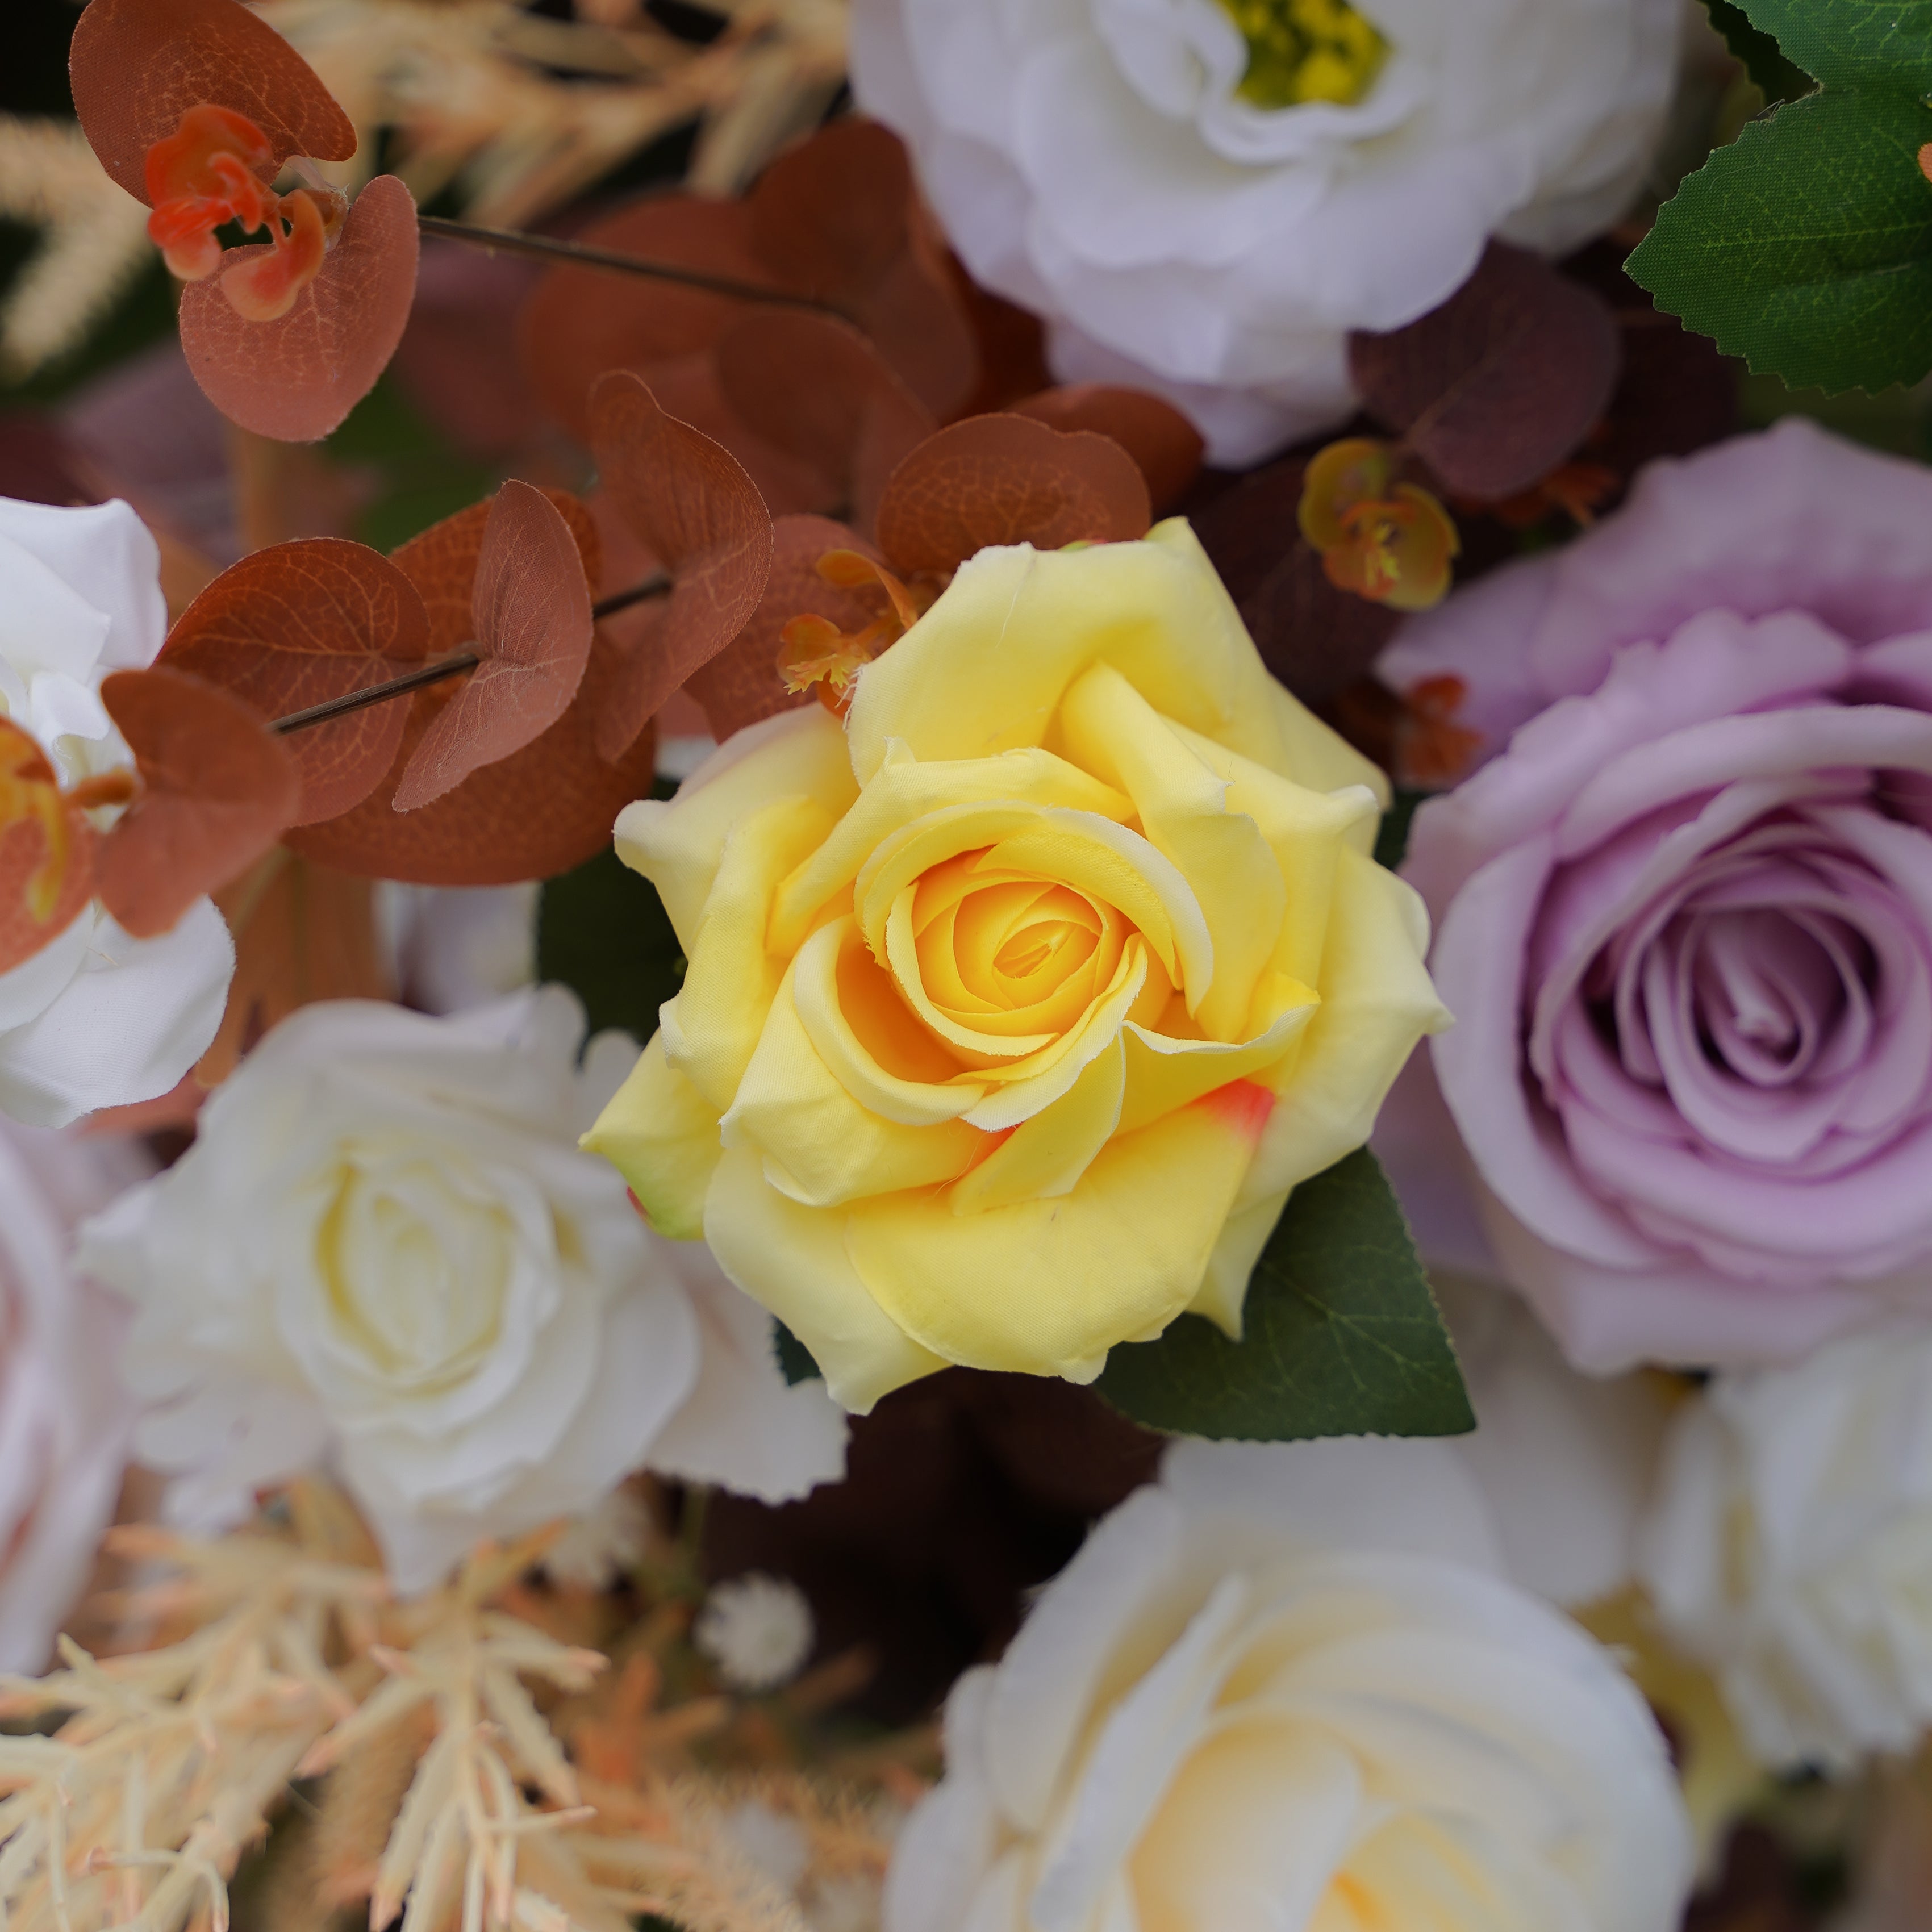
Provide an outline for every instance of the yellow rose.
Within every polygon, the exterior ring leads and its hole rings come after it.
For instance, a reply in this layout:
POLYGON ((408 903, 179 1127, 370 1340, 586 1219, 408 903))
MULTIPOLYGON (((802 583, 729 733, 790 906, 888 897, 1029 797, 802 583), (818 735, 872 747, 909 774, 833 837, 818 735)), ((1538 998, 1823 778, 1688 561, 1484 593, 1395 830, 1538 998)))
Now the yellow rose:
POLYGON ((1419 899, 1370 856, 1385 788, 1380 774, 1270 679, 1192 530, 1174 520, 1140 542, 1042 554, 1024 545, 982 550, 904 638, 862 675, 844 729, 816 705, 740 732, 668 802, 635 803, 617 821, 619 854, 656 884, 689 961, 686 980, 638 1066, 585 1142, 616 1164, 660 1232, 710 1240, 727 1274, 796 1333, 850 1409, 950 1363, 1091 1380, 1114 1342, 1151 1338, 1190 1309, 1238 1336, 1248 1275, 1291 1190, 1365 1141, 1383 1094, 1420 1036, 1446 1020, 1422 964, 1427 932, 1419 899))

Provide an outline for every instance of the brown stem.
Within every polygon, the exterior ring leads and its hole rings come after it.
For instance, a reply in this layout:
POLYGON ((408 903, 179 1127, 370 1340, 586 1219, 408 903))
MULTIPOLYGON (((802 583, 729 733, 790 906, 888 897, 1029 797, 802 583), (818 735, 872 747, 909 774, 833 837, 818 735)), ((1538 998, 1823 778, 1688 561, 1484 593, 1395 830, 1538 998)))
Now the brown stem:
POLYGON ((645 259, 558 238, 491 229, 442 218, 418 215, 418 227, 423 234, 457 240, 493 252, 503 252, 664 281, 742 301, 807 310, 857 326, 856 318, 835 304, 776 288, 645 259))
MULTIPOLYGON (((474 650, 466 650, 392 679, 319 704, 274 721, 268 728, 277 735, 287 735, 416 691, 476 668, 482 658, 474 650)), ((600 600, 592 607, 592 620, 600 620, 647 599, 668 595, 673 586, 670 578, 661 573, 638 584, 600 600)))

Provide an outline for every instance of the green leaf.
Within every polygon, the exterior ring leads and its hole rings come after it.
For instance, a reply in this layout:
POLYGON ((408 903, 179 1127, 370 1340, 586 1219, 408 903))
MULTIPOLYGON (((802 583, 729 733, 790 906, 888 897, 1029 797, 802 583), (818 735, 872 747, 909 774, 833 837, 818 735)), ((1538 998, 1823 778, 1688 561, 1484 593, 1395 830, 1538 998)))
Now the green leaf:
POLYGON ((804 1344, 782 1322, 773 1318, 775 1349, 778 1365, 788 1385, 796 1385, 806 1382, 822 1379, 822 1371, 804 1344))
POLYGON ((1730 0, 1703 0, 1712 22, 1768 103, 1798 99, 1811 91, 1815 83, 1811 76, 1784 54, 1773 35, 1754 26, 1744 8, 1730 0))
POLYGON ((1835 392, 1916 382, 1932 368, 1932 189, 1916 163, 1919 147, 1932 137, 1932 112, 1900 97, 1825 91, 1746 126, 1736 143, 1717 152, 1660 212, 1654 228, 1628 262, 1626 270, 1666 309, 1759 371, 1775 372, 1792 386, 1835 392))
POLYGON ((1394 789, 1390 807, 1381 819, 1373 856, 1377 863, 1393 872, 1400 868, 1406 854, 1411 827, 1416 810, 1431 794, 1427 792, 1398 787, 1394 789))
POLYGON ((686 964, 655 887, 606 849, 581 866, 544 883, 540 898, 537 931, 538 976, 572 987, 585 1005, 590 1034, 615 1027, 646 1042, 657 1030, 658 1008, 679 992, 686 964))
POLYGON ((1158 1340, 1114 1347, 1096 1388, 1131 1418, 1165 1431, 1215 1438, 1274 1441, 1352 1434, 1423 1436, 1463 1433, 1476 1426, 1454 1356, 1394 1195, 1375 1157, 1365 1148, 1295 1190, 1263 1252, 1247 1288, 1243 1340, 1236 1344, 1202 1317, 1183 1314, 1158 1340))
POLYGON ((1932 92, 1932 0, 1741 0, 1752 26, 1774 38, 1786 58, 1828 86, 1892 91, 1916 100, 1932 92))

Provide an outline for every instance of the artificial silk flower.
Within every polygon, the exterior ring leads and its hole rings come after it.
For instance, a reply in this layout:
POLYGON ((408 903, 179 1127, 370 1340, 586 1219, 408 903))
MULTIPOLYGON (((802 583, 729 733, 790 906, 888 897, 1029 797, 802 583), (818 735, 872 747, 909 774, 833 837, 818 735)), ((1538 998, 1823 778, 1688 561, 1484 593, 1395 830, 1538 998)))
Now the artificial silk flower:
POLYGON ((123 1372, 150 1406, 137 1445, 145 1461, 178 1476, 170 1506, 181 1518, 232 1514, 254 1489, 319 1465, 333 1467, 367 1514, 399 1588, 429 1588, 476 1542, 592 1509, 625 1474, 641 1466, 783 1501, 842 1473, 845 1425, 819 1386, 784 1387, 766 1317, 721 1277, 703 1250, 663 1243, 643 1228, 616 1175, 573 1144, 630 1052, 616 1036, 599 1036, 578 1069, 583 1014, 571 994, 552 987, 440 1020, 376 1002, 332 1001, 305 1007, 274 1030, 203 1109, 190 1152, 83 1231, 86 1264, 137 1304, 123 1372))
POLYGON ((1684 1652, 1710 1668, 1744 1738, 1764 1764, 1787 1769, 1811 1764, 1846 1770, 1874 1753, 1909 1754, 1932 1724, 1932 1326, 1913 1322, 1834 1341, 1793 1368, 1720 1375, 1683 1408, 1674 1426, 1640 1547, 1642 1574, 1663 1633, 1684 1652))
POLYGON ((85 1585, 116 1504, 138 1406, 115 1374, 114 1358, 126 1328, 126 1311, 118 1299, 76 1272, 70 1256, 74 1225, 147 1172, 147 1163, 124 1144, 0 1122, 0 1671, 32 1672, 46 1666, 56 1631, 85 1585))
POLYGON ((1410 1162, 1447 1181, 1470 1170, 1490 1267, 1525 1292, 1579 1367, 1609 1373, 1645 1360, 1733 1366, 1796 1360, 1832 1333, 1927 1303, 1932 1247, 1932 473, 1853 446, 1796 419, 1646 471, 1624 508, 1559 553, 1498 571, 1406 627, 1379 666, 1397 692, 1448 677, 1462 682, 1462 723, 1498 756, 1416 814, 1405 866, 1437 922, 1432 968, 1460 1023, 1429 1056, 1454 1129, 1410 1162))
MULTIPOLYGON (((40 950, 0 974, 0 1112, 34 1125, 62 1126, 93 1110, 154 1098, 175 1087, 210 1044, 220 1024, 235 957, 221 916, 205 898, 160 938, 134 940, 94 902, 87 900, 40 950)), ((155 542, 124 502, 69 508, 0 499, 0 716, 36 742, 62 788, 133 768, 134 760, 97 694, 110 672, 147 668, 158 652, 167 629, 155 542)))
POLYGON ((1439 305, 1469 276, 1490 236, 1558 254, 1610 226, 1634 194, 1659 133, 1673 85, 1681 21, 1676 0, 1062 0, 1028 6, 963 0, 854 0, 850 63, 860 104, 903 136, 950 238, 980 280, 1050 319, 1052 362, 1063 380, 1120 380, 1156 388, 1192 414, 1217 462, 1240 466, 1351 413, 1347 333, 1396 329, 1439 305))
POLYGON ((885 1932, 1091 1932, 1132 1924, 1332 1932, 1426 1927, 1439 1932, 1675 1932, 1692 1877, 1691 1837, 1662 1735, 1610 1654, 1558 1613, 1502 1579, 1490 1522, 1472 1481, 1446 1444, 1359 1439, 1294 1444, 1183 1444, 1169 1452, 1160 1484, 1138 1492, 1105 1521, 1036 1604, 1000 1664, 968 1672, 946 1707, 946 1775, 908 1823, 887 1878, 885 1932))
POLYGON ((668 802, 640 802, 618 820, 619 854, 657 884, 690 964, 657 1035, 586 1142, 619 1166, 655 1226, 686 1239, 704 1232, 728 1274, 790 1326, 850 1408, 950 1363, 1091 1380, 1115 1342, 1153 1336, 1189 1309, 1238 1334, 1249 1274, 1292 1189, 1363 1143, 1382 1095, 1419 1037, 1446 1018, 1420 963, 1426 934, 1414 895, 1370 857, 1384 781, 1270 678, 1192 532, 1177 520, 1142 541, 1044 554, 1024 545, 982 550, 891 650, 862 670, 844 727, 816 705, 740 731, 668 802))

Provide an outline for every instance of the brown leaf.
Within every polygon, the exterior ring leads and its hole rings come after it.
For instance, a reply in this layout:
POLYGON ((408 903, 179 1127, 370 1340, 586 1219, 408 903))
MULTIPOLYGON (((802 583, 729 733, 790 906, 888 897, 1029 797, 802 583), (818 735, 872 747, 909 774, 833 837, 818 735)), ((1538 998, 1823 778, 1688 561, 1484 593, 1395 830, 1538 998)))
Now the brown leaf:
MULTIPOLYGON (((229 691, 269 721, 395 676, 422 661, 429 638, 424 604, 406 575, 374 550, 343 539, 314 538, 272 546, 232 565, 194 601, 171 633, 157 662, 229 691)), ((404 729, 405 706, 379 704, 295 735, 287 740, 304 788, 298 824, 334 818, 365 797, 392 765, 404 729)))
POLYGON ((590 586, 571 528, 542 491, 514 479, 502 484, 489 509, 472 593, 472 628, 481 667, 463 680, 430 723, 403 776, 392 801, 397 812, 412 811, 448 791, 471 772, 504 758, 545 731, 564 713, 581 682, 591 646, 592 629, 590 586))
POLYGON ((740 466, 713 440, 663 412, 646 384, 630 372, 613 371, 599 380, 592 398, 592 442, 603 485, 631 526, 671 573, 674 586, 660 620, 620 662, 622 669, 597 730, 599 754, 614 762, 673 691, 730 643, 752 616, 765 589, 772 557, 772 523, 761 496, 740 466))
POLYGON ((1130 456, 1112 440, 1086 431, 1063 433, 1025 416, 997 414, 968 419, 942 430, 909 455, 892 475, 876 520, 879 546, 890 562, 901 574, 944 574, 988 545, 1028 542, 1043 550, 1078 541, 1114 541, 1141 537, 1152 521, 1147 484, 1130 456))
POLYGON ((272 851, 246 875, 214 896, 236 940, 236 965, 220 1029, 195 1070, 194 1078, 205 1089, 226 1080, 244 1054, 278 1022, 302 1006, 330 998, 394 998, 376 925, 371 882, 312 863, 284 847, 272 851))
POLYGON ((1443 305, 1403 328, 1386 334, 1354 333, 1349 340, 1351 374, 1369 412, 1399 432, 1453 493, 1486 501, 1510 496, 1528 488, 1574 452, 1603 415, 1616 384, 1621 360, 1617 329, 1605 304, 1589 290, 1527 252, 1492 242, 1472 278, 1443 305))
MULTIPOLYGON (((654 733, 646 728, 614 765, 597 753, 597 725, 624 667, 614 649, 600 636, 594 643, 584 682, 568 710, 547 733, 508 758, 472 776, 430 805, 406 814, 390 809, 394 780, 386 778, 368 799, 343 817, 292 832, 286 842, 301 854, 346 872, 428 884, 460 886, 506 884, 550 877, 578 866, 609 844, 616 816, 626 804, 650 793, 654 770, 654 733)), ((414 712, 405 730, 399 764, 412 754, 429 720, 414 712)))
POLYGON ((686 688, 702 707, 712 732, 721 742, 740 728, 817 700, 812 692, 789 692, 778 672, 780 632, 794 617, 808 613, 824 616, 847 633, 856 633, 878 614, 879 602, 829 584, 818 572, 820 558, 842 548, 877 556, 848 526, 829 519, 813 516, 788 516, 775 520, 773 560, 764 595, 749 621, 731 644, 690 676, 686 688))
MULTIPOLYGON (((188 284, 182 289, 178 319, 182 346, 196 380, 214 405, 233 422, 263 436, 286 442, 313 442, 331 434, 374 385, 396 349, 408 320, 416 285, 418 245, 416 208, 408 190, 396 176, 381 176, 370 182, 353 202, 337 243, 287 314, 269 322, 249 321, 236 312, 217 278, 188 284)), ((258 243, 224 254, 224 268, 266 253, 271 244, 258 243)))
MULTIPOLYGON (((598 631, 578 693, 562 717, 538 738, 419 809, 404 814, 390 808, 394 786, 451 692, 438 685, 416 694, 391 773, 361 805, 329 823, 303 827, 286 842, 298 852, 348 873, 438 885, 502 884, 551 876, 578 864, 608 844, 616 812, 650 790, 653 773, 654 734, 645 730, 614 766, 596 755, 596 732, 623 668, 622 654, 598 631)), ((445 520, 397 550, 393 560, 420 590, 428 610, 432 645, 440 656, 470 637, 471 594, 490 506, 478 503, 445 520)), ((598 547, 595 524, 587 506, 563 492, 546 492, 575 537, 588 578, 596 578, 598 547)))
POLYGON ((38 954, 82 916, 94 896, 95 835, 85 816, 58 797, 58 778, 38 742, 20 728, 0 716, 0 803, 6 806, 6 816, 0 820, 0 973, 38 954), (48 826, 39 815, 42 810, 56 814, 65 850, 50 854, 48 826), (38 918, 30 901, 50 884, 55 886, 51 902, 38 918), (57 881, 50 878, 45 870, 50 860, 58 868, 57 881))
MULTIPOLYGON (((521 310, 518 333, 525 368, 544 406, 580 441, 589 441, 590 391, 606 370, 628 368, 646 376, 662 363, 694 356, 706 358, 721 330, 741 312, 744 304, 727 296, 566 264, 548 269, 521 310)), ((749 214, 742 203, 674 194, 650 196, 592 224, 574 238, 588 245, 752 284, 776 286, 752 249, 749 214)))
POLYGON ((1146 481, 1154 514, 1162 514, 1181 497, 1200 472, 1205 450, 1202 437, 1186 417, 1166 400, 1143 391, 1104 384, 1077 384, 1048 388, 1012 404, 1012 412, 1034 418, 1060 430, 1088 430, 1108 436, 1128 451, 1146 481))
POLYGON ((743 423, 766 442, 809 465, 824 479, 826 496, 846 507, 858 526, 869 529, 886 482, 900 461, 938 428, 934 419, 862 334, 848 324, 797 310, 749 310, 726 327, 716 345, 716 368, 723 398, 743 423))
POLYGON ((224 689, 176 669, 116 671, 101 686, 101 701, 134 753, 142 783, 141 792, 100 842, 96 859, 97 893, 108 911, 137 939, 169 932, 197 898, 232 880, 275 844, 299 811, 304 786, 294 758, 252 708, 224 689))
POLYGON ((109 176, 130 194, 146 202, 145 160, 153 143, 175 133, 186 109, 205 102, 243 114, 260 128, 273 146, 278 164, 293 154, 344 161, 354 156, 357 144, 353 125, 313 70, 282 36, 236 0, 92 0, 76 22, 70 44, 70 76, 76 110, 86 136, 109 176))
POLYGON ((957 415, 964 417, 1012 410, 1017 403, 1050 388, 1054 380, 1046 361, 1044 328, 1040 316, 976 284, 955 256, 948 263, 975 339, 980 370, 979 383, 957 415))
POLYGON ((962 406, 979 380, 978 354, 971 327, 946 266, 943 250, 922 213, 903 142, 879 123, 854 118, 836 122, 772 163, 747 196, 752 244, 759 260, 784 286, 844 309, 926 407, 942 420, 962 406))
POLYGON ((1294 694, 1311 704, 1328 699, 1367 672, 1402 620, 1399 610, 1350 593, 1330 580, 1319 553, 1296 535, 1276 566, 1240 603, 1240 614, 1269 671, 1294 694))

